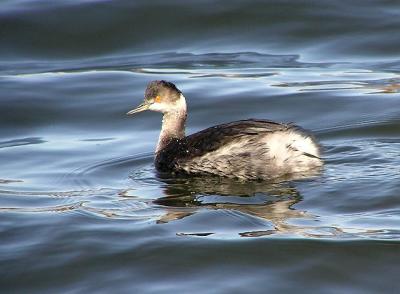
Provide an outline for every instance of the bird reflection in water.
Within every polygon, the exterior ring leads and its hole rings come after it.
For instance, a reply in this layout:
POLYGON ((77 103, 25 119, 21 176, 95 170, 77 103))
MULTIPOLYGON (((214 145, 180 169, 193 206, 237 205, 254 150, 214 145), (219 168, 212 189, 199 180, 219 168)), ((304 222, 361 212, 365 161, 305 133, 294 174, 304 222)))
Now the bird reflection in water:
MULTIPOLYGON (((294 186, 293 182, 286 181, 278 183, 274 183, 262 181, 243 182, 225 178, 213 177, 202 177, 170 178, 161 176, 161 179, 166 185, 164 192, 165 196, 154 200, 154 203, 167 208, 165 214, 160 217, 157 223, 161 224, 181 219, 192 215, 204 208, 218 210, 234 210, 250 216, 261 218, 269 222, 273 227, 268 226, 267 230, 243 232, 238 235, 245 237, 255 237, 275 234, 304 235, 309 228, 302 227, 287 223, 291 219, 315 219, 316 217, 306 212, 293 208, 293 205, 300 202, 303 199, 299 192, 294 186)), ((200 233, 181 233, 177 235, 186 235, 207 236, 213 233, 202 232, 200 233)))

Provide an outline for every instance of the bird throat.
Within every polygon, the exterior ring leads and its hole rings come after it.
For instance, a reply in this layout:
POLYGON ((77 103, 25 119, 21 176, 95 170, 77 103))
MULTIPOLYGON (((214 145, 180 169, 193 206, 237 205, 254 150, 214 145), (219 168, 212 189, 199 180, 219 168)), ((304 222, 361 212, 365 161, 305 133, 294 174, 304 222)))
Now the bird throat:
POLYGON ((186 120, 187 114, 186 116, 186 111, 182 109, 179 111, 166 113, 163 115, 162 126, 156 150, 156 153, 158 153, 162 150, 173 140, 177 140, 181 139, 185 137, 185 126, 186 120))

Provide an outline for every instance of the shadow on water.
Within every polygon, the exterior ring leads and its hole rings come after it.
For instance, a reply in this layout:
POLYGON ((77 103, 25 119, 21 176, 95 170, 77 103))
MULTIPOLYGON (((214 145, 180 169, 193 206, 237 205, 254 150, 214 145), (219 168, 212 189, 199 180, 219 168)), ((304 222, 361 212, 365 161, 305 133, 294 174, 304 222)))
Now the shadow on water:
MULTIPOLYGON (((302 196, 292 183, 286 182, 279 183, 267 182, 243 182, 230 179, 214 177, 186 177, 175 179, 161 179, 167 184, 164 189, 165 196, 158 198, 152 202, 167 208, 165 214, 161 216, 157 222, 160 224, 178 220, 193 215, 203 209, 212 210, 223 210, 240 212, 244 218, 249 217, 254 217, 259 218, 272 224, 272 227, 267 230, 240 232, 239 235, 245 237, 250 237, 275 234, 295 233, 299 234, 302 228, 288 224, 287 221, 293 218, 303 218, 312 219, 313 216, 303 211, 297 210, 292 207, 302 200, 302 196)), ((189 235, 207 236, 214 233, 189 233, 189 235)), ((185 235, 184 232, 179 235, 185 235)))
POLYGON ((254 230, 246 230, 239 226, 234 229, 234 233, 241 237, 281 236, 288 237, 342 239, 363 238, 390 238, 391 234, 396 235, 396 231, 373 229, 352 228, 343 224, 326 222, 322 216, 295 207, 303 201, 303 197, 298 186, 310 184, 317 185, 326 181, 321 174, 312 178, 294 181, 272 182, 241 182, 230 179, 210 177, 164 178, 160 179, 165 183, 163 190, 163 196, 152 201, 152 205, 160 206, 162 213, 156 220, 156 224, 165 224, 173 222, 179 222, 187 218, 195 218, 197 214, 210 214, 209 218, 203 220, 210 226, 211 230, 190 230, 191 220, 187 221, 187 226, 183 226, 183 232, 176 232, 180 237, 189 235, 203 237, 213 235, 221 235, 217 224, 211 225, 215 216, 212 212, 214 211, 220 214, 234 215, 234 218, 244 221, 261 222, 261 225, 256 225, 254 230))

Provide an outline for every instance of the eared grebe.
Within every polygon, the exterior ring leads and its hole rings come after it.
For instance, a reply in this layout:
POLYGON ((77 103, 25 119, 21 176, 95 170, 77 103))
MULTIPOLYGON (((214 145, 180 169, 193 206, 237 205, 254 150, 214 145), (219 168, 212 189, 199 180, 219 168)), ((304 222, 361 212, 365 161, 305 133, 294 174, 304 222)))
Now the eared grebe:
POLYGON ((241 120, 211 127, 191 135, 185 137, 185 123, 187 115, 186 101, 181 91, 172 83, 165 81, 151 81, 146 88, 144 102, 136 108, 126 113, 130 115, 147 110, 157 111, 163 113, 162 127, 155 153, 155 165, 158 171, 163 172, 205 175, 215 175, 246 180, 266 180, 298 174, 307 173, 321 167, 323 163, 320 157, 320 147, 311 134, 299 127, 292 124, 282 124, 267 120, 255 119, 241 120))

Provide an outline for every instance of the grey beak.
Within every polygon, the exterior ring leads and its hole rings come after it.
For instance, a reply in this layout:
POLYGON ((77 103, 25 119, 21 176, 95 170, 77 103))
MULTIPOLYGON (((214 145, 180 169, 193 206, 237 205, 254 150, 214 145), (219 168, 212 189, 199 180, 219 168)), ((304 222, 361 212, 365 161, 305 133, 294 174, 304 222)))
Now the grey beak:
POLYGON ((125 114, 130 115, 144 111, 148 109, 149 109, 150 105, 151 104, 148 104, 144 102, 138 106, 125 114))

